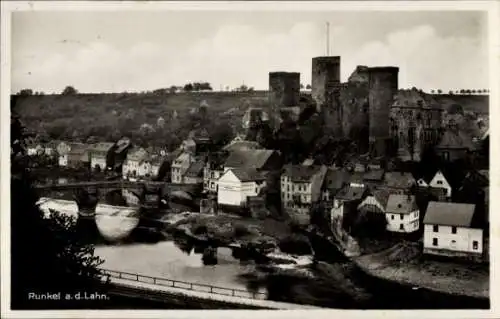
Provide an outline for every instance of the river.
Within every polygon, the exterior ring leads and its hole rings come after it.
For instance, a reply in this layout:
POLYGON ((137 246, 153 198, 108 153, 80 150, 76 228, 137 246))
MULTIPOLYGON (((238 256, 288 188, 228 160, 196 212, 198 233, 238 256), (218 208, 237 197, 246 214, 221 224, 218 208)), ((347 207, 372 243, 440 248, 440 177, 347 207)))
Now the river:
MULTIPOLYGON (((321 238, 312 239, 311 243, 317 251, 325 252, 319 259, 325 260, 312 269, 317 278, 298 278, 286 275, 261 276, 257 281, 251 274, 256 275, 254 266, 233 258, 230 248, 217 248, 217 263, 213 265, 205 265, 202 256, 203 250, 186 241, 152 232, 142 226, 133 208, 98 204, 96 211, 96 220, 83 225, 81 231, 87 232, 97 229, 94 235, 96 241, 95 254, 105 260, 103 267, 113 270, 122 271, 235 289, 266 292, 271 300, 306 303, 335 308, 374 309, 484 309, 489 307, 489 301, 451 295, 429 291, 425 289, 414 290, 410 287, 388 282, 366 275, 321 238), (106 241, 96 240, 99 236, 109 240, 106 241), (122 239, 120 244, 109 239, 122 239)), ((45 199, 41 205, 42 210, 53 209, 68 215, 78 216, 78 209, 75 202, 49 199, 45 199)))

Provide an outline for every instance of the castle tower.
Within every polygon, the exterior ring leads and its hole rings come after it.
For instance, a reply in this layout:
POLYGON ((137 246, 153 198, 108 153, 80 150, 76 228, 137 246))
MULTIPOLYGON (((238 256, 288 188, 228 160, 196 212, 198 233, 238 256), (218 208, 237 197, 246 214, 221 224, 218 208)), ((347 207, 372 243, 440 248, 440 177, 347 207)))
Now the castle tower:
POLYGON ((312 97, 316 103, 317 112, 322 112, 325 123, 325 128, 329 131, 333 131, 333 135, 340 138, 344 135, 342 131, 342 109, 339 102, 340 92, 340 56, 325 56, 321 57, 316 57, 312 59, 312 78, 311 82, 312 90, 312 97))
POLYGON ((369 70, 369 90, 368 94, 369 112, 369 140, 377 155, 385 155, 386 149, 386 144, 390 138, 389 123, 389 116, 390 110, 394 97, 397 93, 398 89, 398 79, 399 67, 371 67, 369 70))
POLYGON ((279 121, 281 120, 281 111, 285 108, 296 107, 299 105, 300 91, 300 73, 296 72, 269 72, 269 91, 270 117, 279 121))

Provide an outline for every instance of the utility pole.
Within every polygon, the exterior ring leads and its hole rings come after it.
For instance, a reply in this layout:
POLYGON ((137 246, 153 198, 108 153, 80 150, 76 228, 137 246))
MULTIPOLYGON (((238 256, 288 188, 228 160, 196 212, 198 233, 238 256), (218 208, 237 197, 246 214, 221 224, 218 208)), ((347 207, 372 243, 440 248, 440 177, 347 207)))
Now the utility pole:
POLYGON ((329 45, 330 39, 329 33, 330 29, 330 23, 328 22, 326 22, 326 55, 329 56, 330 54, 329 50, 330 48, 330 43, 329 45))

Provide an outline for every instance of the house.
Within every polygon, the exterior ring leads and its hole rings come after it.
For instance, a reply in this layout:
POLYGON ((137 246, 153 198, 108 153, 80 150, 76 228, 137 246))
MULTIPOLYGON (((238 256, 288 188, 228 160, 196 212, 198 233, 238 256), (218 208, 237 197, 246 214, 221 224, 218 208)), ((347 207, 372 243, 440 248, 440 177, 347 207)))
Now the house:
POLYGON ((89 148, 90 158, 90 162, 91 168, 96 170, 103 171, 106 169, 107 165, 106 166, 107 156, 109 151, 114 145, 114 143, 108 142, 100 142, 93 145, 89 148))
POLYGON ((450 184, 446 178, 441 170, 438 170, 434 176, 429 183, 429 187, 435 188, 442 189, 446 190, 446 198, 451 198, 452 192, 452 188, 450 184))
POLYGON ((402 171, 400 172, 385 172, 384 176, 383 181, 380 187, 389 190, 393 194, 407 194, 409 190, 410 190, 416 185, 416 181, 411 173, 402 171))
POLYGON ((212 153, 208 156, 203 172, 203 188, 204 192, 211 194, 217 194, 217 182, 224 172, 224 162, 228 154, 224 152, 220 152, 218 153, 212 153))
POLYGON ((286 165, 281 175, 281 181, 280 185, 281 191, 281 198, 283 206, 292 216, 290 217, 294 218, 301 223, 308 223, 310 219, 309 213, 313 203, 317 202, 321 199, 323 183, 328 170, 326 166, 314 166, 292 165, 286 165))
POLYGON ((150 175, 154 177, 158 177, 159 172, 160 168, 163 163, 165 159, 165 157, 161 156, 156 156, 158 157, 153 157, 151 160, 151 166, 150 175))
POLYGON ((429 203, 424 220, 424 254, 464 257, 481 258, 483 253, 483 229, 476 224, 474 219, 475 211, 475 204, 470 204, 443 202, 433 202, 429 203))
POLYGON ((357 187, 365 186, 378 187, 383 181, 385 173, 383 169, 367 170, 356 170, 356 167, 350 176, 349 183, 352 186, 359 186, 357 187))
POLYGON ((415 196, 411 195, 391 194, 388 199, 386 208, 387 230, 392 232, 407 233, 411 233, 416 231, 419 229, 420 225, 419 221, 420 215, 415 196))
POLYGON ((171 169, 171 182, 174 183, 183 183, 184 174, 195 160, 195 158, 193 154, 189 152, 184 151, 172 162, 171 169))
POLYGON ((337 233, 339 233, 340 229, 349 230, 351 224, 354 217, 357 216, 358 208, 359 204, 365 199, 368 194, 368 188, 365 186, 357 186, 345 185, 335 196, 333 202, 333 206, 330 212, 332 230, 337 233))
POLYGON ((460 130, 453 130, 448 129, 444 133, 441 140, 435 148, 436 154, 444 160, 448 162, 452 162, 456 160, 465 158, 469 152, 474 150, 475 148, 472 142, 472 137, 469 136, 464 132, 460 130))
POLYGON ((45 144, 45 154, 48 156, 55 156, 57 153, 57 145, 61 142, 59 141, 51 141, 45 144))
POLYGON ((67 166, 68 164, 68 154, 71 149, 71 147, 69 143, 64 142, 60 142, 57 146, 57 152, 59 155, 58 162, 59 166, 67 166))
POLYGON ((224 170, 226 171, 230 169, 237 168, 247 169, 261 171, 266 171, 281 170, 281 158, 278 152, 273 150, 261 149, 254 149, 252 150, 240 150, 231 152, 227 158, 224 164, 224 170))
POLYGON ((367 196, 363 200, 357 207, 357 210, 361 212, 371 212, 379 214, 386 214, 386 207, 390 196, 390 192, 384 189, 376 189, 378 190, 368 191, 367 196))
POLYGON ((191 163, 191 164, 185 173, 183 177, 183 183, 188 184, 202 184, 203 182, 203 170, 205 165, 205 161, 201 160, 197 160, 197 161, 191 163))
POLYGON ((266 176, 257 170, 245 169, 229 169, 219 178, 218 183, 217 203, 220 205, 243 207, 247 206, 247 198, 250 196, 257 196, 266 183, 266 176))
POLYGON ((124 162, 122 171, 124 177, 129 176, 135 177, 140 176, 140 168, 141 164, 145 158, 147 158, 148 154, 144 148, 132 148, 127 152, 127 156, 124 162))
POLYGON ((67 154, 67 166, 73 168, 78 168, 87 167, 90 165, 89 146, 85 144, 81 143, 72 143, 69 151, 67 154))
POLYGON ((333 199, 337 192, 345 186, 350 180, 350 174, 346 171, 342 169, 338 168, 328 168, 324 181, 322 188, 322 199, 327 203, 333 202, 333 199))

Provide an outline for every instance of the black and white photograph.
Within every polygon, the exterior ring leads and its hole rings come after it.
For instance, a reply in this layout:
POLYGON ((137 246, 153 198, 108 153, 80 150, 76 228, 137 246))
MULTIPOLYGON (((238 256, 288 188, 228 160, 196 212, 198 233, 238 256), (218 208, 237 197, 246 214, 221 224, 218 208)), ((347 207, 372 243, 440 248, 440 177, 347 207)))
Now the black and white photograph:
MULTIPOLYGON (((365 310, 419 310, 412 315, 422 318, 420 311, 453 310, 476 311, 475 319, 490 313, 493 307, 493 249, 496 235, 494 205, 490 202, 490 162, 494 163, 495 144, 490 154, 490 132, 494 132, 491 116, 498 104, 498 1, 423 1, 227 2, 2 1, 2 280, 2 318, 20 318, 45 314, 90 311, 115 310, 117 317, 137 311, 154 310, 168 315, 175 310, 365 310), (6 140, 10 134, 10 157, 6 140)), ((497 186, 492 168, 493 198, 497 186)))

